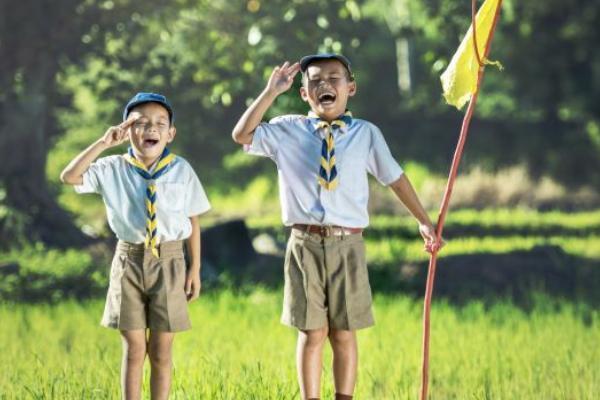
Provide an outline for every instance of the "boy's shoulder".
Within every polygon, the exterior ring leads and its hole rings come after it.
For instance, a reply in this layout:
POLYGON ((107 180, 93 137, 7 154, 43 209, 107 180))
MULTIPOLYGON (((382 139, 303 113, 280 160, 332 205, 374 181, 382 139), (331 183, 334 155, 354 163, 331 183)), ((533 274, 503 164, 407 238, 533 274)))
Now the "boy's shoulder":
POLYGON ((171 168, 173 168, 173 173, 181 179, 188 181, 192 179, 199 177, 194 168, 188 160, 183 157, 179 155, 175 155, 175 157, 171 168))
POLYGON ((380 131, 380 129, 375 124, 370 121, 363 119, 357 118, 353 118, 352 120, 352 124, 357 126, 357 128, 362 129, 374 131, 380 131))
POLYGON ((97 166, 102 167, 110 167, 119 166, 125 162, 124 156, 120 154, 116 154, 114 155, 110 155, 98 158, 94 162, 97 166))
POLYGON ((278 124, 291 123, 289 124, 298 123, 304 123, 308 120, 306 115, 298 114, 289 114, 287 115, 283 115, 277 116, 269 120, 270 125, 271 124, 278 124))
POLYGON ((177 166, 181 171, 193 171, 193 167, 191 165, 185 158, 181 156, 176 154, 174 159, 173 162, 173 166, 177 166))

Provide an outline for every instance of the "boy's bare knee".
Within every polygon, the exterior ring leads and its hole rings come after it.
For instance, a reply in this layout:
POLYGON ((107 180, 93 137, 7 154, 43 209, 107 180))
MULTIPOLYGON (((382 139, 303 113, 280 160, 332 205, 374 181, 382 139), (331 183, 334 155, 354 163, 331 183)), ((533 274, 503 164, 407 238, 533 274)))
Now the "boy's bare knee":
POLYGON ((327 337, 328 333, 328 327, 324 327, 324 328, 312 330, 301 331, 301 335, 304 335, 305 346, 310 347, 317 347, 322 345, 327 337))
POLYGON ((340 348, 354 347, 356 342, 356 338, 355 331, 343 330, 332 329, 329 334, 329 338, 332 346, 340 348))
POLYGON ((135 364, 143 364, 146 354, 146 346, 145 342, 128 341, 124 343, 124 350, 126 359, 128 363, 135 364))
POLYGON ((171 354, 164 354, 159 352, 157 353, 150 353, 149 356, 151 364, 156 367, 167 367, 171 366, 172 363, 172 359, 171 354))
POLYGON ((172 361, 172 357, 171 348, 166 348, 166 346, 150 346, 148 353, 151 364, 157 367, 167 367, 171 365, 172 361))

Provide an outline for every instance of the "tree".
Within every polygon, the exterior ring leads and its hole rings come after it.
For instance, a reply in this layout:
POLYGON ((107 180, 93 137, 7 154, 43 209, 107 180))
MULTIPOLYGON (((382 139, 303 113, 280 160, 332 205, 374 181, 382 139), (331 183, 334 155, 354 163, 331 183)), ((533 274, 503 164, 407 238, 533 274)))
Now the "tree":
MULTIPOLYGON (((69 101, 59 91, 57 85, 57 75, 64 63, 75 62, 93 49, 81 39, 91 29, 98 29, 105 24, 110 24, 117 15, 90 2, 77 0, 54 1, 23 0, 19 2, 1 1, 0 6, 0 85, 3 91, 0 97, 0 143, 2 166, 0 173, 0 188, 4 193, 4 202, 17 223, 10 226, 4 218, 2 243, 8 243, 15 239, 14 232, 20 232, 30 240, 40 240, 52 245, 63 246, 82 244, 86 239, 64 211, 57 205, 54 196, 46 181, 45 169, 51 138, 59 133, 53 110, 69 101)), ((102 7, 114 9, 114 2, 104 2, 102 7)))

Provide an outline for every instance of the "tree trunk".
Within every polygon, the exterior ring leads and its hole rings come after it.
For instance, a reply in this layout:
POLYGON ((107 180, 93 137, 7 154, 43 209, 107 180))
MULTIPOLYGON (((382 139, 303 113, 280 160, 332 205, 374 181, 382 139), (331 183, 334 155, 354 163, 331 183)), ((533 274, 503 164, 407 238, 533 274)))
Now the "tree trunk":
POLYGON ((57 63, 48 52, 37 59, 37 63, 29 69, 21 71, 20 82, 14 90, 8 89, 8 95, 0 111, 0 138, 2 159, 3 163, 0 169, 0 184, 5 192, 5 205, 23 217, 18 219, 20 223, 10 226, 5 223, 1 233, 3 246, 7 247, 16 240, 41 241, 51 246, 62 247, 82 245, 90 241, 74 224, 68 214, 56 202, 47 183, 45 173, 50 134, 55 126, 50 112, 55 91, 55 76, 57 63), (19 239, 18 234, 26 236, 19 239))

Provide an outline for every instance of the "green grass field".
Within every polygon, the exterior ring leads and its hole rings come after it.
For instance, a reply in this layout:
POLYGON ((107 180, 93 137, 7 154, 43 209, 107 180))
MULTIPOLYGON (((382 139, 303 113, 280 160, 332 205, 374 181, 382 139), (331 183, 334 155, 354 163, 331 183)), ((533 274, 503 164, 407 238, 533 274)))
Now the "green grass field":
MULTIPOLYGON (((534 294, 522 309, 495 293, 458 303, 434 295, 432 323, 430 399, 551 399, 580 400, 600 398, 600 315, 594 295, 598 274, 588 274, 590 281, 584 280, 587 295, 578 297, 570 292, 534 294)), ((36 244, 0 253, 0 264, 19 263, 19 273, 0 278, 0 399, 115 399, 119 397, 120 340, 116 332, 99 327, 109 254, 79 249, 57 250, 36 244)), ((295 332, 279 324, 281 290, 256 287, 228 290, 227 285, 207 285, 206 293, 190 307, 194 329, 176 337, 173 399, 298 399, 294 362, 295 332)), ((376 327, 359 332, 360 362, 356 399, 416 399, 420 380, 421 324, 421 291, 411 292, 412 297, 397 288, 385 289, 401 262, 423 263, 427 258, 413 220, 405 216, 375 216, 365 236, 372 277, 379 277, 375 299, 376 327)), ((595 269, 600 259, 600 210, 572 213, 513 209, 457 210, 450 214, 445 235, 448 242, 439 262, 440 272, 446 265, 445 257, 486 255, 488 261, 513 252, 527 252, 537 246, 557 248, 565 269, 595 269)), ((248 219, 251 234, 269 233, 282 245, 287 238, 277 216, 248 219)), ((322 399, 332 399, 331 352, 326 352, 322 399)), ((578 274, 562 274, 575 279, 578 274)))
MULTIPOLYGON (((499 303, 486 310, 481 303, 473 302, 461 307, 436 302, 432 310, 431 399, 597 399, 600 392, 600 316, 597 310, 568 303, 557 303, 547 298, 540 298, 531 312, 526 313, 508 303, 499 303)), ((294 366, 295 332, 278 323, 281 300, 280 293, 259 289, 253 289, 237 296, 230 290, 208 293, 190 307, 194 330, 178 335, 175 344, 175 367, 172 399, 298 399, 294 366)), ((65 302, 54 305, 0 305, 0 364, 0 399, 118 399, 120 341, 117 332, 98 326, 103 304, 100 299, 82 303, 65 302)), ((419 382, 421 324, 421 303, 402 296, 377 296, 375 301, 376 327, 359 332, 360 360, 359 376, 356 399, 416 399, 419 382)), ((326 355, 323 391, 323 399, 332 399, 331 353, 328 349, 326 355)))

